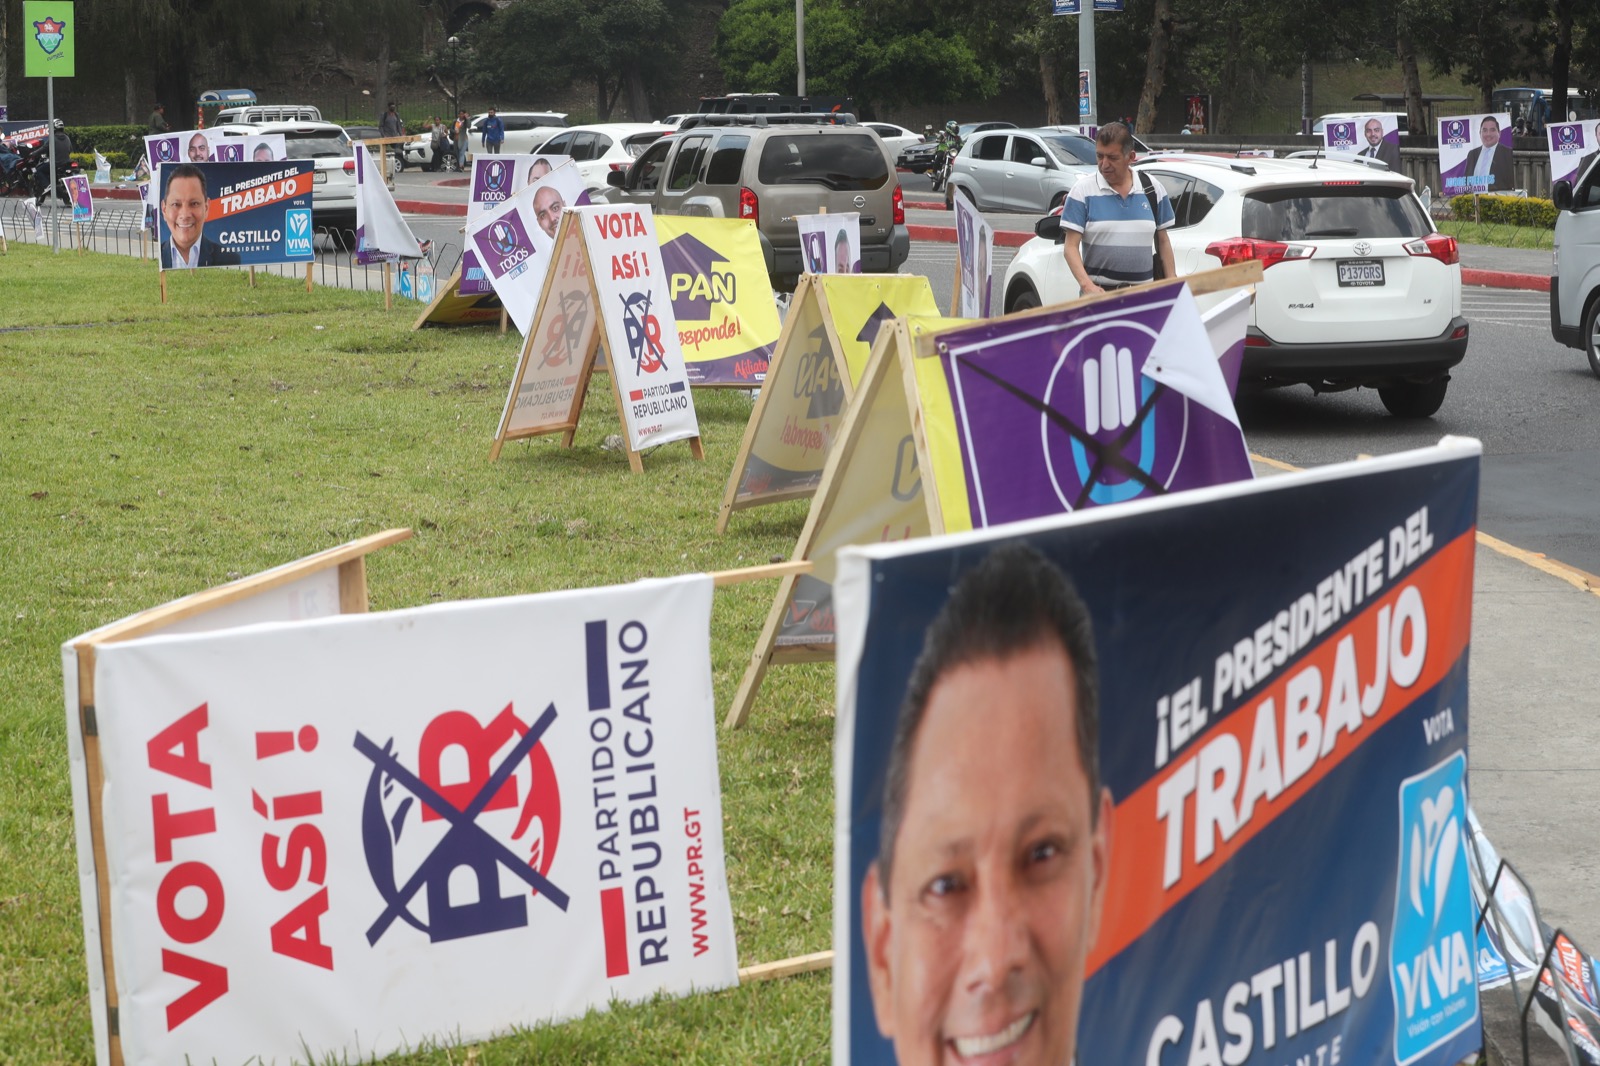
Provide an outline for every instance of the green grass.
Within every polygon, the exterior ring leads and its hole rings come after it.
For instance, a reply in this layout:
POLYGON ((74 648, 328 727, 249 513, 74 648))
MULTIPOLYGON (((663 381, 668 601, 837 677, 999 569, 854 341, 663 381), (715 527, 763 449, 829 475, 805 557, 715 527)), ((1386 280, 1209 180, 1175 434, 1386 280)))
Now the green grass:
POLYGON ((1552 250, 1554 230, 1538 227, 1517 226, 1501 223, 1476 223, 1468 221, 1437 221, 1436 225, 1441 232, 1454 236, 1462 243, 1512 248, 1552 250))
MULTIPOLYGON (((571 451, 548 439, 510 443, 495 464, 486 457, 516 359, 516 338, 485 330, 411 332, 415 304, 385 314, 380 298, 267 278, 253 291, 231 270, 169 275, 170 304, 159 305, 155 271, 137 261, 14 245, 0 261, 0 388, 6 415, 0 435, 0 937, 0 1064, 90 1063, 92 1041, 74 854, 59 644, 101 623, 385 528, 411 526, 417 537, 368 558, 372 609, 594 585, 787 558, 806 513, 802 502, 737 514, 726 537, 713 533, 714 518, 751 403, 739 392, 697 391, 695 398, 708 459, 695 463, 682 443, 646 454, 644 475, 630 474, 624 454, 599 447, 619 426, 605 378, 597 379, 571 451)), ((728 862, 740 961, 746 965, 824 949, 831 944, 832 667, 812 666, 773 670, 745 730, 718 733, 728 862)), ((457 1042, 397 1057, 411 1063, 507 1063, 824 1061, 829 1053, 829 976, 823 972, 686 999, 627 1006, 468 1049, 457 1042)), ((772 581, 717 592, 712 637, 718 712, 726 709, 774 591, 772 581)))

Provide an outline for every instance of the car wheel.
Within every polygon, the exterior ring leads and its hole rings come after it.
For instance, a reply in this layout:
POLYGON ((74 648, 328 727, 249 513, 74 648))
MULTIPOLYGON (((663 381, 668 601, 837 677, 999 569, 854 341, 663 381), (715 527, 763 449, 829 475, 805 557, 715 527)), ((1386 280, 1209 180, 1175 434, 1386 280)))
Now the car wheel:
POLYGON ((1592 371, 1596 377, 1600 377, 1600 294, 1592 298, 1584 318, 1583 331, 1585 353, 1592 371))
POLYGON ((1440 409, 1445 398, 1449 379, 1442 378, 1425 383, 1406 383, 1378 388, 1380 399, 1385 407, 1394 417, 1416 419, 1431 417, 1440 409))
POLYGON ((1009 313, 1036 308, 1040 306, 1040 301, 1036 292, 1029 286, 1023 286, 1009 298, 1006 308, 1007 313, 1009 313))
POLYGON ((1059 192, 1050 202, 1049 207, 1046 213, 1051 215, 1062 208, 1067 195, 1065 192, 1059 192))

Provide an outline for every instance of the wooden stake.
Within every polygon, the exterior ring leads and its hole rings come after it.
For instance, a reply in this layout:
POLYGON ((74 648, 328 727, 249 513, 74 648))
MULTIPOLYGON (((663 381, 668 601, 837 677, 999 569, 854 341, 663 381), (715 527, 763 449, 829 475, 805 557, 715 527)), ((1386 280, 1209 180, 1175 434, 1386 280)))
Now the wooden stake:
POLYGON ((165 305, 168 301, 167 282, 165 275, 165 269, 158 272, 161 299, 161 303, 165 305))
POLYGON ((754 965, 740 969, 738 975, 741 983, 773 979, 803 973, 832 968, 834 952, 829 950, 772 962, 754 965))
POLYGON ((386 312, 392 310, 392 280, 391 263, 387 261, 383 262, 383 280, 386 312))
POLYGON ((253 289, 256 288, 256 269, 254 265, 251 265, 248 269, 249 287, 253 289))
POLYGON ((305 267, 305 277, 306 291, 309 295, 313 290, 313 267, 312 263, 308 262, 305 267))
POLYGON ((813 564, 810 560, 803 559, 721 571, 711 573, 715 587, 727 587, 755 580, 810 573, 813 569, 813 564))
POLYGON ((508 332, 509 318, 508 310, 503 307, 500 317, 499 326, 499 332, 503 335, 508 332))

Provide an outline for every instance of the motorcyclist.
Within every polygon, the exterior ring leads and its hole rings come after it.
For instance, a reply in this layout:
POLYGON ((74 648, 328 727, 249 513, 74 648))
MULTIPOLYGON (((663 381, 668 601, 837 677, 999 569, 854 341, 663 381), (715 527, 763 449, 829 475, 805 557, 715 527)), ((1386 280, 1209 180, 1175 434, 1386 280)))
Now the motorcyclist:
POLYGON ((936 138, 933 168, 935 189, 944 177, 947 160, 958 152, 962 143, 957 122, 952 119, 945 123, 936 138))

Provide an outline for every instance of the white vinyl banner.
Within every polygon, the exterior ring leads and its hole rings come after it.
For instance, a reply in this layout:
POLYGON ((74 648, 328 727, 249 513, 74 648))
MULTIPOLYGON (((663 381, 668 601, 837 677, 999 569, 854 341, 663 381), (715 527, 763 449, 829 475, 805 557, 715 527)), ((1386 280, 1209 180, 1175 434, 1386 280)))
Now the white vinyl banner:
POLYGON ((581 175, 569 157, 562 165, 512 195, 497 208, 467 223, 467 248, 473 252, 520 334, 526 336, 538 303, 562 210, 578 205, 585 191, 581 175))
POLYGON ((993 229, 972 201, 958 195, 954 201, 960 286, 960 297, 956 315, 963 318, 983 318, 989 315, 992 271, 993 229))
POLYGON ((599 316, 604 325, 609 368, 616 381, 625 426, 635 450, 699 435, 695 410, 652 213, 650 207, 597 205, 577 208, 599 303, 599 316))
POLYGON ((356 141, 353 150, 357 180, 357 262, 361 264, 419 258, 422 254, 420 244, 401 214, 379 168, 366 148, 365 142, 356 141))
POLYGON ((860 233, 860 212, 843 212, 826 214, 796 215, 795 219, 800 239, 805 272, 816 274, 832 273, 843 274, 861 273, 860 233))
POLYGON ((471 1042, 514 1027, 570 1018, 612 1002, 732 986, 738 973, 726 882, 709 661, 711 578, 701 575, 638 584, 140 639, 100 647, 95 672, 111 919, 122 1048, 128 1064, 366 1059, 430 1040, 471 1042))
POLYGON ((473 221, 494 210, 521 190, 533 184, 557 167, 570 161, 570 157, 553 155, 480 155, 474 157, 468 204, 468 221, 473 221))
POLYGON ((187 162, 195 163, 212 162, 273 161, 286 159, 286 142, 283 134, 227 135, 220 126, 203 130, 193 130, 145 136, 146 158, 151 169, 158 165, 187 162))

